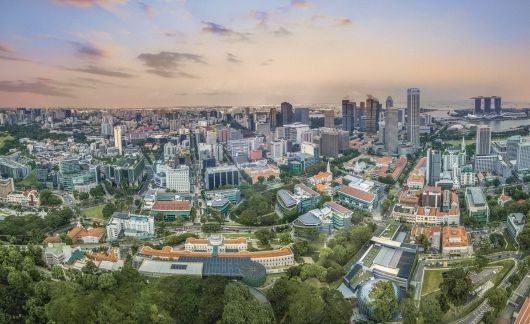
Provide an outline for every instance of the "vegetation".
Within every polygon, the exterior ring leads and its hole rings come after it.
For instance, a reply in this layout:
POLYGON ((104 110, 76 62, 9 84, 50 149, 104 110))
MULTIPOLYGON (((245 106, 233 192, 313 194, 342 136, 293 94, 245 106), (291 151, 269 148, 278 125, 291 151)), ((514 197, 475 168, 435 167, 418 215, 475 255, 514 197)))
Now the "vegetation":
POLYGON ((448 272, 442 283, 440 284, 440 288, 443 295, 447 297, 448 299, 453 305, 458 306, 463 305, 467 300, 468 294, 472 291, 473 287, 471 280, 467 271, 462 268, 458 268, 448 272))
POLYGON ((103 219, 103 213, 104 205, 99 205, 101 206, 97 206, 89 208, 88 208, 81 210, 81 214, 83 217, 90 218, 94 218, 103 219))
POLYGON ((394 288, 392 283, 388 281, 380 281, 375 283, 369 295, 372 305, 374 311, 374 315, 375 319, 379 322, 385 322, 390 320, 395 312, 398 308, 397 299, 395 295, 394 288))
POLYGON ((42 190, 40 194, 40 204, 44 206, 58 206, 62 204, 62 199, 49 190, 42 190))

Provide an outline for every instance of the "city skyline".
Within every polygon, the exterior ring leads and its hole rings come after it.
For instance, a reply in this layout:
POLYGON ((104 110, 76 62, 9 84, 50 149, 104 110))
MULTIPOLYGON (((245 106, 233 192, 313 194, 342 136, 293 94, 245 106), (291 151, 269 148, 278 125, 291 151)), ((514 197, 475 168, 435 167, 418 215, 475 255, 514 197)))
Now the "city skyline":
POLYGON ((415 87, 422 89, 424 102, 464 100, 476 95, 498 95, 510 101, 530 102, 530 91, 524 87, 530 80, 526 58, 530 52, 530 24, 525 16, 530 8, 530 3, 512 0, 509 5, 490 1, 450 2, 436 3, 378 1, 374 2, 274 1, 242 1, 234 2, 204 1, 51 0, 4 2, 0 16, 0 68, 3 72, 0 81, 0 107, 144 107, 210 105, 269 105, 287 101, 293 103, 338 103, 347 96, 354 101, 364 100, 367 93, 382 99, 390 95, 399 103, 406 102, 405 89, 415 87))

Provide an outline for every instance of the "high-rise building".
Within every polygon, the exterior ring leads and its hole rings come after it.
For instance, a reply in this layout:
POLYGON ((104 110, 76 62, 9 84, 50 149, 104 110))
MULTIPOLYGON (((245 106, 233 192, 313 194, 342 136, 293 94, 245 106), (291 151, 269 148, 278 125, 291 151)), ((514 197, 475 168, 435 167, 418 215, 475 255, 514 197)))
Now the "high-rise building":
POLYGON ((426 180, 428 185, 433 186, 440 180, 440 176, 442 167, 441 158, 440 152, 429 148, 427 151, 426 172, 426 180))
POLYGON ((377 116, 379 103, 377 99, 369 95, 366 101, 365 118, 365 132, 370 134, 374 134, 377 133, 377 116))
POLYGON ((398 143, 399 145, 398 136, 398 110, 388 106, 385 118, 385 135, 384 139, 385 147, 388 152, 388 154, 392 155, 396 155, 398 152, 398 143))
POLYGON ((512 161, 517 159, 518 153, 519 145, 522 141, 522 137, 519 135, 516 135, 509 137, 506 142, 506 158, 508 161, 512 161))
POLYGON ((482 114, 482 96, 478 96, 480 97, 476 97, 470 98, 474 100, 474 114, 477 115, 482 114))
POLYGON ((275 128, 278 124, 277 123, 277 111, 275 107, 272 107, 270 110, 269 115, 269 119, 271 128, 275 128))
POLYGON ((407 140, 411 143, 416 146, 420 146, 420 90, 416 88, 411 88, 407 90, 407 140))
POLYGON ((174 168, 168 166, 166 169, 166 188, 170 190, 174 190, 179 193, 189 193, 191 189, 190 182, 190 176, 189 167, 185 165, 179 165, 174 168))
POLYGON ((355 119, 355 123, 354 127, 359 128, 360 131, 364 131, 364 124, 362 120, 364 118, 365 114, 365 102, 363 101, 361 101, 359 107, 355 107, 355 111, 354 115, 355 119))
POLYGON ((342 128, 344 131, 348 131, 349 133, 353 132, 354 128, 355 118, 355 106, 356 106, 355 102, 351 102, 348 100, 342 100, 342 128))
POLYGON ((335 126, 334 122, 335 116, 334 111, 330 109, 324 111, 324 127, 329 128, 334 128, 335 126))
POLYGON ((294 123, 294 124, 285 125, 284 127, 285 131, 285 138, 293 144, 300 144, 302 141, 302 134, 307 131, 309 130, 309 126, 305 124, 298 123, 294 123))
POLYGON ((465 137, 462 137, 462 141, 461 148, 459 156, 459 166, 461 166, 461 167, 467 164, 467 154, 465 141, 465 137))
POLYGON ((290 103, 286 102, 282 102, 284 103, 281 103, 281 116, 282 118, 281 125, 285 125, 290 124, 293 122, 293 107, 290 103))
POLYGON ((212 167, 206 168, 205 175, 205 185, 208 190, 211 190, 218 187, 226 185, 239 185, 240 181, 240 173, 236 166, 230 165, 231 166, 226 166, 212 167))
POLYGON ((309 108, 295 108, 294 113, 294 121, 297 122, 304 124, 309 125, 309 108))
POLYGON ((388 96, 386 100, 385 107, 388 111, 389 108, 393 108, 393 98, 390 96, 388 96))
POLYGON ((114 128, 114 146, 118 149, 119 155, 123 155, 122 136, 122 130, 121 126, 117 126, 115 127, 114 128))
POLYGON ((110 136, 112 135, 113 123, 113 117, 110 115, 103 115, 102 119, 101 128, 101 134, 104 136, 110 136))
POLYGON ((523 143, 519 143, 516 166, 517 171, 525 171, 530 170, 530 142, 525 142, 523 143))
POLYGON ((476 150, 475 155, 489 155, 491 152, 491 129, 489 126, 485 125, 478 125, 477 127, 476 140, 476 150))
POLYGON ((501 97, 495 96, 493 97, 492 97, 494 101, 494 109, 496 114, 499 115, 502 113, 502 101, 501 97))
POLYGON ((491 97, 484 97, 484 113, 487 114, 491 113, 491 97))

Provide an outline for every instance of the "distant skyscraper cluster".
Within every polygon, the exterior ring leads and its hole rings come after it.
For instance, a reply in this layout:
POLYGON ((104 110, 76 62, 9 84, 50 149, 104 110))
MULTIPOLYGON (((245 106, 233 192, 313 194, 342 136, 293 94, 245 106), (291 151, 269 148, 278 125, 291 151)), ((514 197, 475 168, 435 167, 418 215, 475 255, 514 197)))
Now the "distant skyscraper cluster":
POLYGON ((493 103, 494 112, 498 115, 502 113, 502 101, 501 97, 495 96, 489 97, 481 96, 473 97, 474 103, 474 115, 488 114, 492 113, 492 99, 493 103))

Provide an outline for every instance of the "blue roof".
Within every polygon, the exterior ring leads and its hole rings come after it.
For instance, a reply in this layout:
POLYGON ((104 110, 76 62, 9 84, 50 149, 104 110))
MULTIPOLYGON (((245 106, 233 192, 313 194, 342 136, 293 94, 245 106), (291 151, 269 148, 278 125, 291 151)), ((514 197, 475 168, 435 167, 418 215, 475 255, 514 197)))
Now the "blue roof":
POLYGON ((287 190, 282 189, 278 191, 278 195, 285 205, 287 207, 293 206, 297 204, 297 202, 287 190))
POLYGON ((310 212, 308 212, 298 217, 298 220, 303 224, 307 226, 317 226, 321 224, 321 220, 316 216, 310 212))

